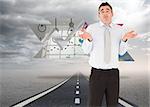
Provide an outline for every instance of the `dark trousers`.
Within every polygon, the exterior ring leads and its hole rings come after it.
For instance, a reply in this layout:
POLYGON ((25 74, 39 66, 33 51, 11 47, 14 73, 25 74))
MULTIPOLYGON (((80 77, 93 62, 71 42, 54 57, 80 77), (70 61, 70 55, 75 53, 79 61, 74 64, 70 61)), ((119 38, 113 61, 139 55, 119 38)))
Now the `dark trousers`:
POLYGON ((119 91, 119 70, 117 69, 110 69, 106 70, 93 68, 92 67, 91 72, 89 83, 89 107, 99 107, 101 106, 104 94, 105 94, 106 98, 106 101, 107 107, 117 107, 118 103, 119 91))

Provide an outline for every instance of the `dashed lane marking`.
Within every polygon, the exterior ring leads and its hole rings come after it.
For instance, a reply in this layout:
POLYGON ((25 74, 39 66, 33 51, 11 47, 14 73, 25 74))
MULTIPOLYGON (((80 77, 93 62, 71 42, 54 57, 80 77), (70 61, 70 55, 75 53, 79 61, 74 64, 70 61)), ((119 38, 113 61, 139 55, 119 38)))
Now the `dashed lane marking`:
POLYGON ((81 86, 76 86, 77 89, 81 88, 79 87, 81 86))
POLYGON ((76 91, 76 95, 79 95, 79 91, 76 91))
POLYGON ((76 104, 80 104, 80 98, 75 98, 74 104, 75 103, 76 104))

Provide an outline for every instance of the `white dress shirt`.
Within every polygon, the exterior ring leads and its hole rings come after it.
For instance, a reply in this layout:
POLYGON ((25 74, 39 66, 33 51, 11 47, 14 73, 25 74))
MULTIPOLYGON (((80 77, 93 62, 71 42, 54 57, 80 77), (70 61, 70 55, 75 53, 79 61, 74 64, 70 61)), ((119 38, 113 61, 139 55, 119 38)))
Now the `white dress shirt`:
POLYGON ((116 24, 110 24, 110 28, 111 42, 111 58, 110 63, 106 64, 104 61, 104 28, 105 30, 104 25, 102 22, 99 22, 89 25, 87 29, 85 30, 91 35, 93 39, 92 42, 87 41, 89 40, 84 40, 83 45, 82 43, 82 48, 85 54, 89 54, 90 56, 89 60, 89 64, 93 67, 99 69, 107 69, 118 68, 118 64, 119 60, 118 55, 124 55, 126 53, 127 49, 127 43, 123 41, 122 42, 122 37, 125 35, 126 31, 127 30, 123 27, 116 24))

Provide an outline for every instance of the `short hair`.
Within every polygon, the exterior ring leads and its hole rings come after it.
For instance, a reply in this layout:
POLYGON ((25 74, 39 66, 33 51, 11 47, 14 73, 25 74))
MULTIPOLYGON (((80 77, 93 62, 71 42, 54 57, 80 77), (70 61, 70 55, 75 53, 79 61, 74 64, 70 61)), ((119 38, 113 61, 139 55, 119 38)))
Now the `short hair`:
POLYGON ((101 3, 98 9, 99 11, 101 7, 104 6, 109 6, 112 12, 112 10, 113 10, 111 5, 107 2, 102 2, 104 3, 101 3))

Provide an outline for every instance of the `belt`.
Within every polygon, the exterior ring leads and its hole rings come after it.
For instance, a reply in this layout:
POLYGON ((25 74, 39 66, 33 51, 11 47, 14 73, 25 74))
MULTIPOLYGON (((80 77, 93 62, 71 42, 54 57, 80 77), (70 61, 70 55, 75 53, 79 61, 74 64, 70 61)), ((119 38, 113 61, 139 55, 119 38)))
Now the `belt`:
POLYGON ((92 67, 92 69, 97 70, 107 71, 112 70, 118 70, 118 68, 105 69, 103 69, 99 68, 99 69, 92 67))

